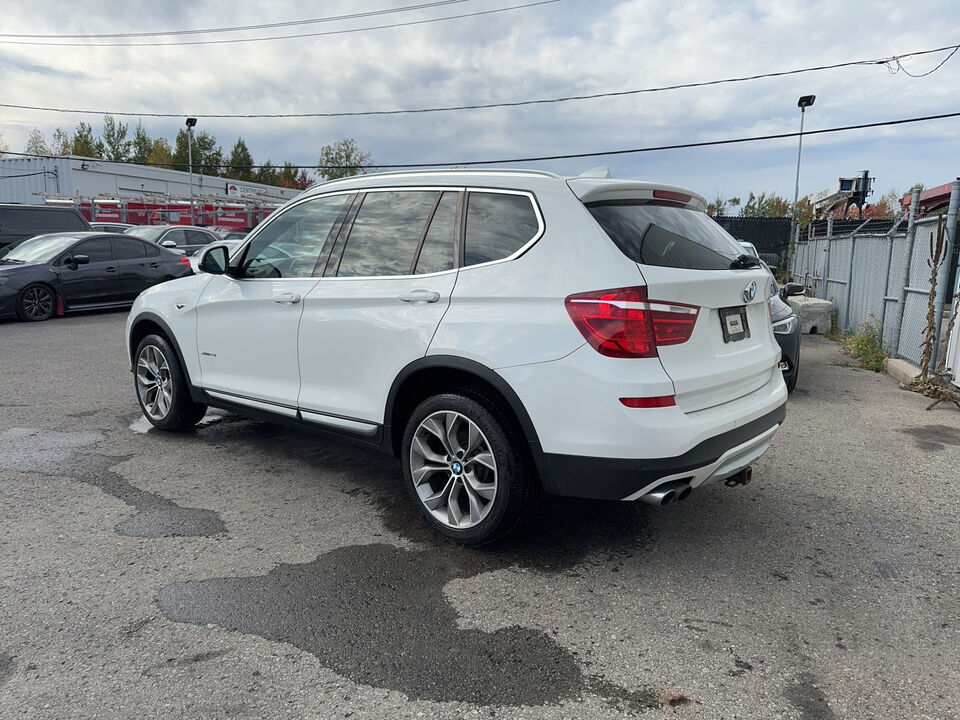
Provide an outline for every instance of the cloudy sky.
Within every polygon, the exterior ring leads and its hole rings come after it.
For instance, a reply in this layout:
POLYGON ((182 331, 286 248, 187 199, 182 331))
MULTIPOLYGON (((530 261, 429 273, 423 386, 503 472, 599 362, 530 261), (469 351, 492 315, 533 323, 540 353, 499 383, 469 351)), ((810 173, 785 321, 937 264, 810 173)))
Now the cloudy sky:
MULTIPOLYGON (((0 103, 114 111, 174 113, 176 118, 144 118, 147 132, 172 139, 187 114, 200 117, 200 127, 214 134, 227 152, 238 135, 245 139, 256 161, 316 163, 321 145, 351 136, 381 164, 449 162, 604 151, 795 131, 799 125, 798 95, 817 94, 816 105, 806 113, 806 130, 960 111, 960 53, 928 77, 914 78, 879 64, 715 86, 545 105, 422 114, 320 119, 212 119, 204 114, 372 111, 502 102, 641 89, 891 56, 960 43, 960 15, 949 1, 801 2, 657 2, 642 0, 567 0, 471 17, 382 29, 368 28, 525 5, 533 0, 464 0, 415 10, 266 30, 139 39, 134 42, 217 40, 363 29, 357 32, 256 42, 157 47, 73 47, 12 44, 10 34, 78 34, 174 31, 293 21, 427 4, 430 0, 331 0, 321 3, 266 0, 255 2, 156 2, 152 0, 36 0, 26 3, 4 0, 0 42, 0 103)), ((805 140, 800 194, 824 189, 841 176, 869 168, 880 193, 920 182, 932 187, 960 175, 960 118, 812 137, 805 140)), ((796 139, 522 164, 572 175, 597 165, 607 165, 615 176, 663 181, 693 188, 705 195, 745 196, 750 191, 770 190, 792 198, 796 157, 796 139)), ((30 130, 38 126, 48 137, 57 126, 70 130, 84 118, 100 131, 101 117, 0 108, 0 132, 10 150, 23 151, 30 130)), ((929 71, 947 56, 942 54, 903 59, 903 67, 914 75, 929 71)))

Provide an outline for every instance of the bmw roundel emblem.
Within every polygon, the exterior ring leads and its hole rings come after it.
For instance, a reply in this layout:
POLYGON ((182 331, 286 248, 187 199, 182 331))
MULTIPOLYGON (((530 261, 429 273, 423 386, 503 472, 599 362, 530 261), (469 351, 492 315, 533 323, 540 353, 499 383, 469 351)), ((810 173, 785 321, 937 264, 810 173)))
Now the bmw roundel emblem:
POLYGON ((460 462, 454 462, 453 465, 453 472, 456 474, 460 474, 462 471, 462 466, 460 462))
POLYGON ((756 281, 751 281, 744 289, 742 295, 743 301, 746 303, 750 303, 755 299, 757 292, 757 285, 756 281))

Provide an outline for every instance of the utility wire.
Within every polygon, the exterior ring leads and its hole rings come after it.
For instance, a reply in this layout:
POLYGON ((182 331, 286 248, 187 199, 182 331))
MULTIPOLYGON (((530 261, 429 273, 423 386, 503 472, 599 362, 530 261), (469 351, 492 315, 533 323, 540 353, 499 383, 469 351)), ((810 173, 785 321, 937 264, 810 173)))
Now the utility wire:
POLYGON ((134 42, 104 43, 70 43, 39 41, 11 40, 0 40, 0 44, 69 47, 158 47, 230 44, 337 35, 357 33, 368 31, 428 24, 451 20, 482 16, 559 2, 563 0, 538 0, 505 7, 441 17, 347 29, 295 34, 213 40, 198 40, 144 43, 134 42))
POLYGON ((148 32, 84 34, 28 34, 0 33, 0 38, 25 39, 98 39, 154 37, 235 32, 314 24, 356 19, 397 13, 473 1, 474 0, 434 0, 436 1, 379 10, 323 17, 252 25, 148 32))
POLYGON ((938 70, 958 52, 959 47, 954 47, 952 51, 938 64, 933 68, 926 72, 918 74, 914 74, 908 71, 902 64, 900 60, 902 56, 892 59, 886 63, 889 70, 894 74, 898 72, 902 72, 907 75, 914 78, 922 78, 930 75, 938 70), (891 62, 896 64, 891 66, 891 62))
MULTIPOLYGON (((57 173, 53 171, 47 170, 41 170, 43 171, 14 175, 8 175, 0 176, 0 180, 19 178, 29 177, 41 175, 56 175, 57 173)), ((9 154, 8 152, 3 154, 9 154)))
POLYGON ((885 65, 901 58, 921 56, 948 50, 953 51, 934 71, 944 64, 959 49, 960 45, 952 45, 938 48, 901 54, 894 57, 854 61, 721 79, 639 89, 516 101, 409 109, 357 111, 258 114, 202 113, 163 113, 75 109, 0 103, 0 107, 6 108, 72 114, 107 115, 134 117, 180 118, 187 116, 210 119, 276 119, 357 117, 447 112, 560 103, 614 97, 618 97, 735 83, 857 66, 885 65))
MULTIPOLYGON (((798 137, 802 133, 796 131, 790 132, 718 140, 591 152, 467 161, 376 164, 375 167, 382 169, 432 168, 499 164, 613 156, 657 151, 718 146, 798 137)), ((803 136, 835 133, 863 129, 884 127, 960 117, 960 111, 942 114, 858 124, 804 131, 803 136)), ((95 159, 99 163, 128 165, 132 164, 173 168, 188 168, 187 163, 135 163, 131 161, 115 161, 95 159)), ((357 169, 362 166, 350 165, 293 165, 288 167, 295 169, 357 169)), ((54 159, 58 156, 11 152, 5 154, 26 157, 54 159)), ((260 169, 266 165, 242 165, 243 168, 260 169)), ((223 169, 234 167, 229 165, 222 165, 223 169)), ((198 162, 195 167, 206 166, 198 162)), ((270 168, 278 168, 271 164, 270 168)))

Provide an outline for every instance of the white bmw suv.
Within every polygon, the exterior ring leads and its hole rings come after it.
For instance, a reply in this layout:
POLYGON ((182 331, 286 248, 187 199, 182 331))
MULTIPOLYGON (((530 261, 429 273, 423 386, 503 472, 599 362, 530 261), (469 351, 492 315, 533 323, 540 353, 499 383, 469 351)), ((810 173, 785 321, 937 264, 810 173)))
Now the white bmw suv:
POLYGON ((704 212, 704 198, 681 188, 592 176, 564 178, 546 172, 456 170, 368 175, 321 184, 283 206, 233 250, 215 244, 202 252, 199 274, 155 286, 139 296, 127 320, 127 342, 138 400, 147 419, 160 429, 179 431, 194 426, 210 405, 310 428, 400 456, 404 484, 428 523, 448 537, 465 544, 487 543, 509 532, 540 493, 664 504, 710 482, 744 480, 785 417, 786 392, 767 306, 769 274, 704 212))

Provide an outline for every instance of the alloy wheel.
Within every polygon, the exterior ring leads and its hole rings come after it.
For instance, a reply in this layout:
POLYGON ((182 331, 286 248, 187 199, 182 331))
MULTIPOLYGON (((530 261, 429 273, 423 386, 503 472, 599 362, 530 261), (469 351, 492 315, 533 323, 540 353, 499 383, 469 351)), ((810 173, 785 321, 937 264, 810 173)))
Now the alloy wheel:
POLYGON ((24 313, 30 320, 43 320, 50 316, 53 310, 53 295, 49 290, 43 287, 39 286, 28 288, 23 297, 22 301, 22 305, 24 313))
POLYGON ((424 418, 416 429, 410 448, 410 467, 413 483, 421 502, 436 519, 447 527, 460 530, 471 528, 483 521, 490 512, 497 494, 498 484, 497 463, 489 442, 477 424, 460 413, 449 411, 437 411, 424 418))
POLYGON ((153 345, 145 345, 138 356, 136 372, 137 388, 141 403, 148 416, 155 420, 163 420, 169 412, 172 404, 173 390, 168 361, 159 348, 153 345))

